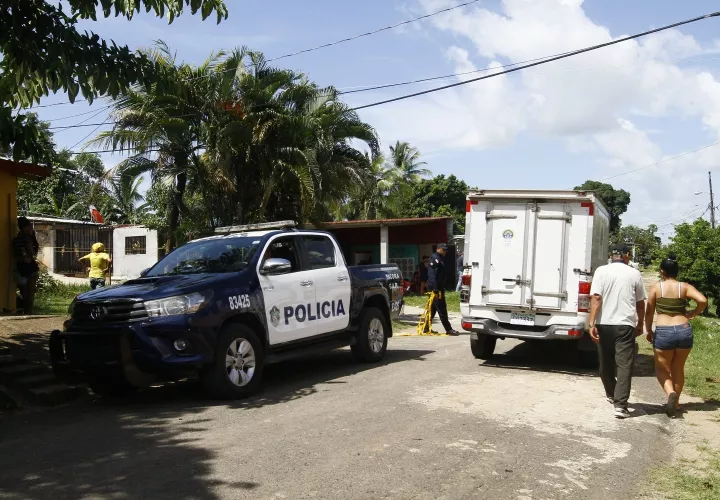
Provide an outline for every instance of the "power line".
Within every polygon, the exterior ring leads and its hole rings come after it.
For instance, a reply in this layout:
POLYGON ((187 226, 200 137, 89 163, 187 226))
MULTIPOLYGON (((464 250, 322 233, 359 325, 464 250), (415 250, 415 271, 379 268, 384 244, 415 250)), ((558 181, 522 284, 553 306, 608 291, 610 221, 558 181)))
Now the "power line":
MULTIPOLYGON (((654 163, 637 168, 617 174, 612 176, 599 179, 598 182, 602 182, 620 177, 632 173, 659 165, 665 163, 672 161, 685 156, 691 155, 706 149, 720 145, 720 140, 718 142, 701 147, 694 150, 683 153, 654 163)), ((573 189, 572 187, 567 189, 573 189)))
POLYGON ((86 99, 78 99, 73 102, 67 101, 62 102, 43 105, 31 106, 26 108, 22 108, 22 110, 28 110, 42 108, 58 106, 62 105, 73 104, 81 102, 85 102, 88 100, 86 99))
POLYGON ((457 9, 474 4, 481 0, 471 0, 466 2, 450 7, 439 10, 419 17, 401 22, 393 25, 384 27, 376 30, 360 34, 328 43, 276 57, 266 60, 270 62, 326 48, 376 34, 406 25, 457 9))
MULTIPOLYGON (((320 45, 275 57, 265 60, 266 63, 272 62, 291 57, 319 50, 383 32, 390 30, 419 21, 444 13, 448 12, 477 3, 482 0, 471 0, 454 6, 441 9, 437 11, 395 24, 374 30, 320 45)), ((210 75, 201 76, 187 79, 189 81, 205 78, 210 75)), ((251 68, 253 64, 245 64, 245 68, 251 68)), ((235 69, 228 69, 223 72, 231 72, 235 69)))
MULTIPOLYGON (((68 119, 86 115, 94 112, 98 110, 96 109, 92 109, 90 110, 85 112, 67 116, 58 118, 52 118, 48 120, 53 122, 66 120, 68 119)), ((107 105, 103 107, 103 109, 107 109, 112 105, 107 105)), ((50 127, 51 129, 54 128, 58 128, 56 127, 50 127)))
POLYGON ((657 162, 652 164, 641 167, 628 171, 615 175, 601 179, 599 181, 604 181, 612 179, 626 175, 645 169, 669 162, 682 157, 689 155, 694 154, 701 151, 715 146, 720 145, 720 140, 718 142, 708 145, 701 147, 697 149, 680 154, 657 162))
POLYGON ((67 129, 80 128, 110 124, 115 123, 111 121, 107 121, 105 122, 98 123, 82 124, 78 124, 66 126, 49 127, 48 129, 51 130, 57 130, 62 131, 67 129))
MULTIPOLYGON (((441 76, 429 77, 401 82, 378 85, 368 86, 349 87, 350 90, 342 90, 338 93, 341 95, 357 93, 409 85, 457 77, 511 67, 536 61, 543 60, 560 55, 570 53, 565 51, 564 53, 551 55, 504 65, 484 68, 470 71, 449 74, 441 76)), ((718 60, 720 57, 711 57, 709 58, 685 58, 666 62, 683 62, 697 60, 718 60)), ((624 65, 620 66, 612 66, 605 68, 598 68, 601 69, 631 67, 635 67, 639 65, 624 65)), ((566 71, 582 71, 585 69, 571 69, 566 71)), ((591 70, 594 68, 587 68, 591 70)))
POLYGON ((625 37, 612 41, 563 54, 539 61, 523 65, 503 71, 435 88, 413 93, 360 106, 353 108, 353 110, 359 110, 399 101, 448 89, 495 77, 552 62, 613 45, 632 40, 680 26, 696 22, 714 17, 720 16, 720 11, 687 20, 675 23, 651 30, 625 37))

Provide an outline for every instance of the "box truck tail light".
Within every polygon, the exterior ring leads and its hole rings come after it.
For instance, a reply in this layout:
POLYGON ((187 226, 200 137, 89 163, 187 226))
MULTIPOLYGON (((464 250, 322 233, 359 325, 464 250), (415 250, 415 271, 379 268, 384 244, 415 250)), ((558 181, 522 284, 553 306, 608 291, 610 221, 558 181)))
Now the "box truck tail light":
POLYGON ((578 312, 589 312, 590 297, 591 283, 582 281, 578 285, 578 312))
POLYGON ((471 212, 472 208, 473 205, 477 205, 479 201, 475 200, 466 200, 466 211, 467 213, 471 212))
POLYGON ((462 286, 460 292, 460 301, 463 303, 469 303, 470 296, 470 292, 472 276, 470 275, 463 275, 461 278, 461 284, 462 286))

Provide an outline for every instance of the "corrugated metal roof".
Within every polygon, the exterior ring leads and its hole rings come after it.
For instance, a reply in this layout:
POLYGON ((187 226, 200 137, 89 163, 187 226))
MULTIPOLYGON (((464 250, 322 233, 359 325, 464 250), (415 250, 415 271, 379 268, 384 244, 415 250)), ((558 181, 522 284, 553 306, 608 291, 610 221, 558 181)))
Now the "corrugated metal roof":
POLYGON ((82 221, 71 219, 50 217, 44 216, 26 216, 29 221, 34 222, 39 222, 58 223, 73 224, 82 225, 103 226, 103 224, 92 222, 86 221, 82 221))
POLYGON ((417 225, 434 222, 452 220, 452 217, 425 217, 423 218, 411 218, 389 219, 367 220, 360 220, 333 222, 317 223, 318 228, 371 227, 409 225, 417 225))

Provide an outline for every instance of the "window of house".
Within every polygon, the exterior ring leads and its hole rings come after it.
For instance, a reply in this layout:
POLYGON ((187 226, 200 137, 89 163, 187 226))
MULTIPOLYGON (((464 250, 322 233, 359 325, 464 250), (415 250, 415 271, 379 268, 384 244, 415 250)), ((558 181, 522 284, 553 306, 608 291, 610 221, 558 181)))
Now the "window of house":
POLYGON ((134 236, 130 237, 125 237, 125 255, 135 255, 146 254, 146 236, 134 236))

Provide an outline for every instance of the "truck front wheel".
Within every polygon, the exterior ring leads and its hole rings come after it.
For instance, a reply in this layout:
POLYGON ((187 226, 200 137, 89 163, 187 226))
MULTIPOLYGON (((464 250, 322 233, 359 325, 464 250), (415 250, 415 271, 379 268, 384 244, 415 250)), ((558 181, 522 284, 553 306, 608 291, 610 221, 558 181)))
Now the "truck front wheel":
POLYGON ((477 334, 477 339, 471 338, 470 343, 472 352, 475 358, 484 360, 488 360, 492 358, 496 345, 497 337, 485 335, 486 334, 477 334))
POLYGON ((372 307, 367 307, 364 312, 361 325, 355 343, 351 348, 353 354, 357 360, 365 362, 377 362, 383 359, 387 348, 389 328, 385 317, 379 309, 372 307))
POLYGON ((223 329, 217 340, 214 363, 201 372, 201 378, 206 391, 210 394, 221 399, 236 399, 253 395, 259 388, 264 366, 262 351, 262 346, 255 332, 246 325, 232 324, 223 329))

